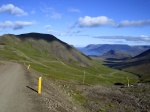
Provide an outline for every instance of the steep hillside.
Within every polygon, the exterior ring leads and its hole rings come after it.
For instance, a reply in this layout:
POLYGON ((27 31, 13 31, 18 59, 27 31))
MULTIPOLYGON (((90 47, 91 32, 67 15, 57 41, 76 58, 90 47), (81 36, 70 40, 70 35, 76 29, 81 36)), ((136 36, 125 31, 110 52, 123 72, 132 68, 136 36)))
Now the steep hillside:
POLYGON ((132 58, 134 59, 145 58, 149 58, 150 54, 150 49, 148 49, 148 50, 132 58))
MULTIPOLYGON (((75 63, 84 66, 88 66, 92 63, 89 62, 90 58, 81 53, 71 46, 61 41, 52 35, 47 34, 33 33, 27 33, 29 34, 14 35, 8 34, 10 35, 5 35, 1 37, 1 44, 3 45, 7 44, 12 46, 12 48, 15 47, 17 47, 21 45, 22 47, 20 47, 18 48, 24 50, 22 51, 28 50, 28 47, 32 47, 37 50, 44 51, 46 55, 46 53, 50 53, 51 58, 54 58, 59 60, 66 61, 70 63, 75 63), (28 46, 24 46, 24 49, 21 43, 26 45, 28 46)), ((31 52, 31 54, 27 51, 29 54, 27 55, 32 55, 35 52, 31 52)), ((39 55, 37 54, 36 54, 34 55, 39 55)))
POLYGON ((135 74, 139 76, 141 80, 141 81, 145 82, 149 82, 150 80, 150 49, 132 58, 125 61, 114 63, 116 62, 112 63, 112 62, 105 65, 107 65, 114 68, 121 69, 125 71, 127 71, 135 74))

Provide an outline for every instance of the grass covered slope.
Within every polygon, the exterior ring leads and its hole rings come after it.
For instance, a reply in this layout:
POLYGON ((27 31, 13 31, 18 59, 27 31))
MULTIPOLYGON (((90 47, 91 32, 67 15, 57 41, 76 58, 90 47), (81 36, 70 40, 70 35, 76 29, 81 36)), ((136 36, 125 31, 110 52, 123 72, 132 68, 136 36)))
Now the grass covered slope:
POLYGON ((44 54, 57 59, 66 61, 71 63, 72 62, 76 62, 76 64, 83 64, 81 65, 86 66, 90 64, 91 63, 88 63, 89 58, 84 55, 80 53, 75 49, 67 44, 61 41, 55 37, 51 35, 47 34, 31 33, 27 34, 15 35, 6 35, 2 36, 1 41, 2 44, 12 45, 18 49, 22 51, 26 54, 33 57, 37 57, 40 55, 35 51, 40 51, 40 54, 44 54), (31 50, 34 50, 34 52, 31 52, 31 50), (21 45, 20 43, 21 41, 21 45))
POLYGON ((130 60, 125 63, 128 64, 128 67, 123 68, 125 69, 125 70, 133 73, 139 75, 142 82, 150 82, 150 49, 142 53, 137 56, 136 56, 130 60))
POLYGON ((114 68, 121 69, 125 71, 127 71, 135 74, 141 78, 139 79, 143 82, 149 82, 150 80, 150 49, 142 53, 137 56, 136 56, 133 58, 129 59, 125 61, 120 62, 116 62, 108 64, 107 65, 114 68))
POLYGON ((3 60, 16 61, 21 63, 30 64, 32 68, 40 72, 45 75, 45 77, 53 79, 57 79, 69 82, 73 82, 79 84, 83 83, 84 73, 85 70, 85 79, 84 83, 87 84, 93 85, 98 84, 113 84, 118 82, 120 83, 127 84, 126 76, 127 77, 129 77, 131 83, 135 83, 138 82, 138 77, 134 76, 133 74, 124 72, 117 70, 111 69, 107 67, 102 65, 88 57, 78 51, 73 47, 65 43, 53 36, 48 34, 30 33, 27 34, 15 35, 8 34, 10 35, 4 35, 0 37, 0 60, 3 60))

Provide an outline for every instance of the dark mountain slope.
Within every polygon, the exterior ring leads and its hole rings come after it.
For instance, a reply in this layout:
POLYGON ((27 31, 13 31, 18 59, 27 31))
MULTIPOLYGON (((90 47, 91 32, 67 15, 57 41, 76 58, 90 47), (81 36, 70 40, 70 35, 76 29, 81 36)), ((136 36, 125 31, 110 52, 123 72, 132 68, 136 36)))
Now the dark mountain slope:
POLYGON ((136 59, 141 58, 143 57, 144 58, 148 58, 150 55, 150 49, 148 49, 148 50, 134 57, 133 59, 134 59, 138 58, 136 59))
MULTIPOLYGON (((1 44, 7 45, 8 44, 13 47, 17 47, 22 46, 22 51, 25 51, 25 48, 27 51, 28 46, 32 47, 34 49, 31 49, 31 54, 33 53, 32 50, 35 49, 40 50, 42 53, 43 51, 49 55, 53 58, 58 59, 56 60, 66 61, 70 63, 74 63, 85 66, 89 66, 91 64, 90 62, 90 58, 86 56, 78 51, 73 47, 69 45, 68 44, 63 42, 52 35, 47 34, 33 33, 26 33, 28 34, 14 35, 10 34, 6 35, 3 35, 1 38, 1 44)), ((29 52, 28 50, 27 52, 29 52)))
POLYGON ((104 57, 102 58, 109 60, 121 59, 125 59, 133 57, 132 56, 124 52, 117 50, 111 50, 105 53, 100 57, 104 57))

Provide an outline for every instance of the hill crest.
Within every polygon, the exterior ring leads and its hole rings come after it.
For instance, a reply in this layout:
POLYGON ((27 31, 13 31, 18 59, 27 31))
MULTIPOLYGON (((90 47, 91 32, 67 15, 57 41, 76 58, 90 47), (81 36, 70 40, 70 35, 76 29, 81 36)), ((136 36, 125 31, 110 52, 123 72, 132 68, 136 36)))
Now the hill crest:
POLYGON ((108 59, 127 59, 133 57, 127 53, 117 50, 109 50, 108 52, 104 53, 102 57, 108 59))
MULTIPOLYGON (((42 53, 46 52, 49 55, 57 60, 66 61, 73 64, 78 64, 84 66, 88 66, 90 65, 90 61, 91 59, 80 52, 73 47, 64 42, 60 40, 54 36, 49 34, 35 33, 27 33, 25 34, 16 35, 10 34, 6 34, 2 36, 1 37, 1 43, 12 46, 12 48, 14 47, 18 47, 20 46, 25 47, 30 46, 32 49, 34 53, 35 51, 36 50, 40 50, 38 51, 42 53)), ((24 47, 23 50, 25 49, 24 47)))

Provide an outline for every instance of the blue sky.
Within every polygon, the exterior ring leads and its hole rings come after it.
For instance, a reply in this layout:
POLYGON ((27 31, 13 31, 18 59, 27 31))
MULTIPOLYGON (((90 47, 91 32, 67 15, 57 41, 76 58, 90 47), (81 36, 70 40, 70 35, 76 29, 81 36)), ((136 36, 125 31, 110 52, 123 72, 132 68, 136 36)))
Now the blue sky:
POLYGON ((76 46, 85 46, 89 44, 118 44, 141 45, 150 45, 150 0, 29 0, 23 0, 25 1, 19 0, 0 0, 0 35, 11 33, 12 34, 19 34, 33 32, 46 33, 54 35, 61 40, 69 44, 76 46))

